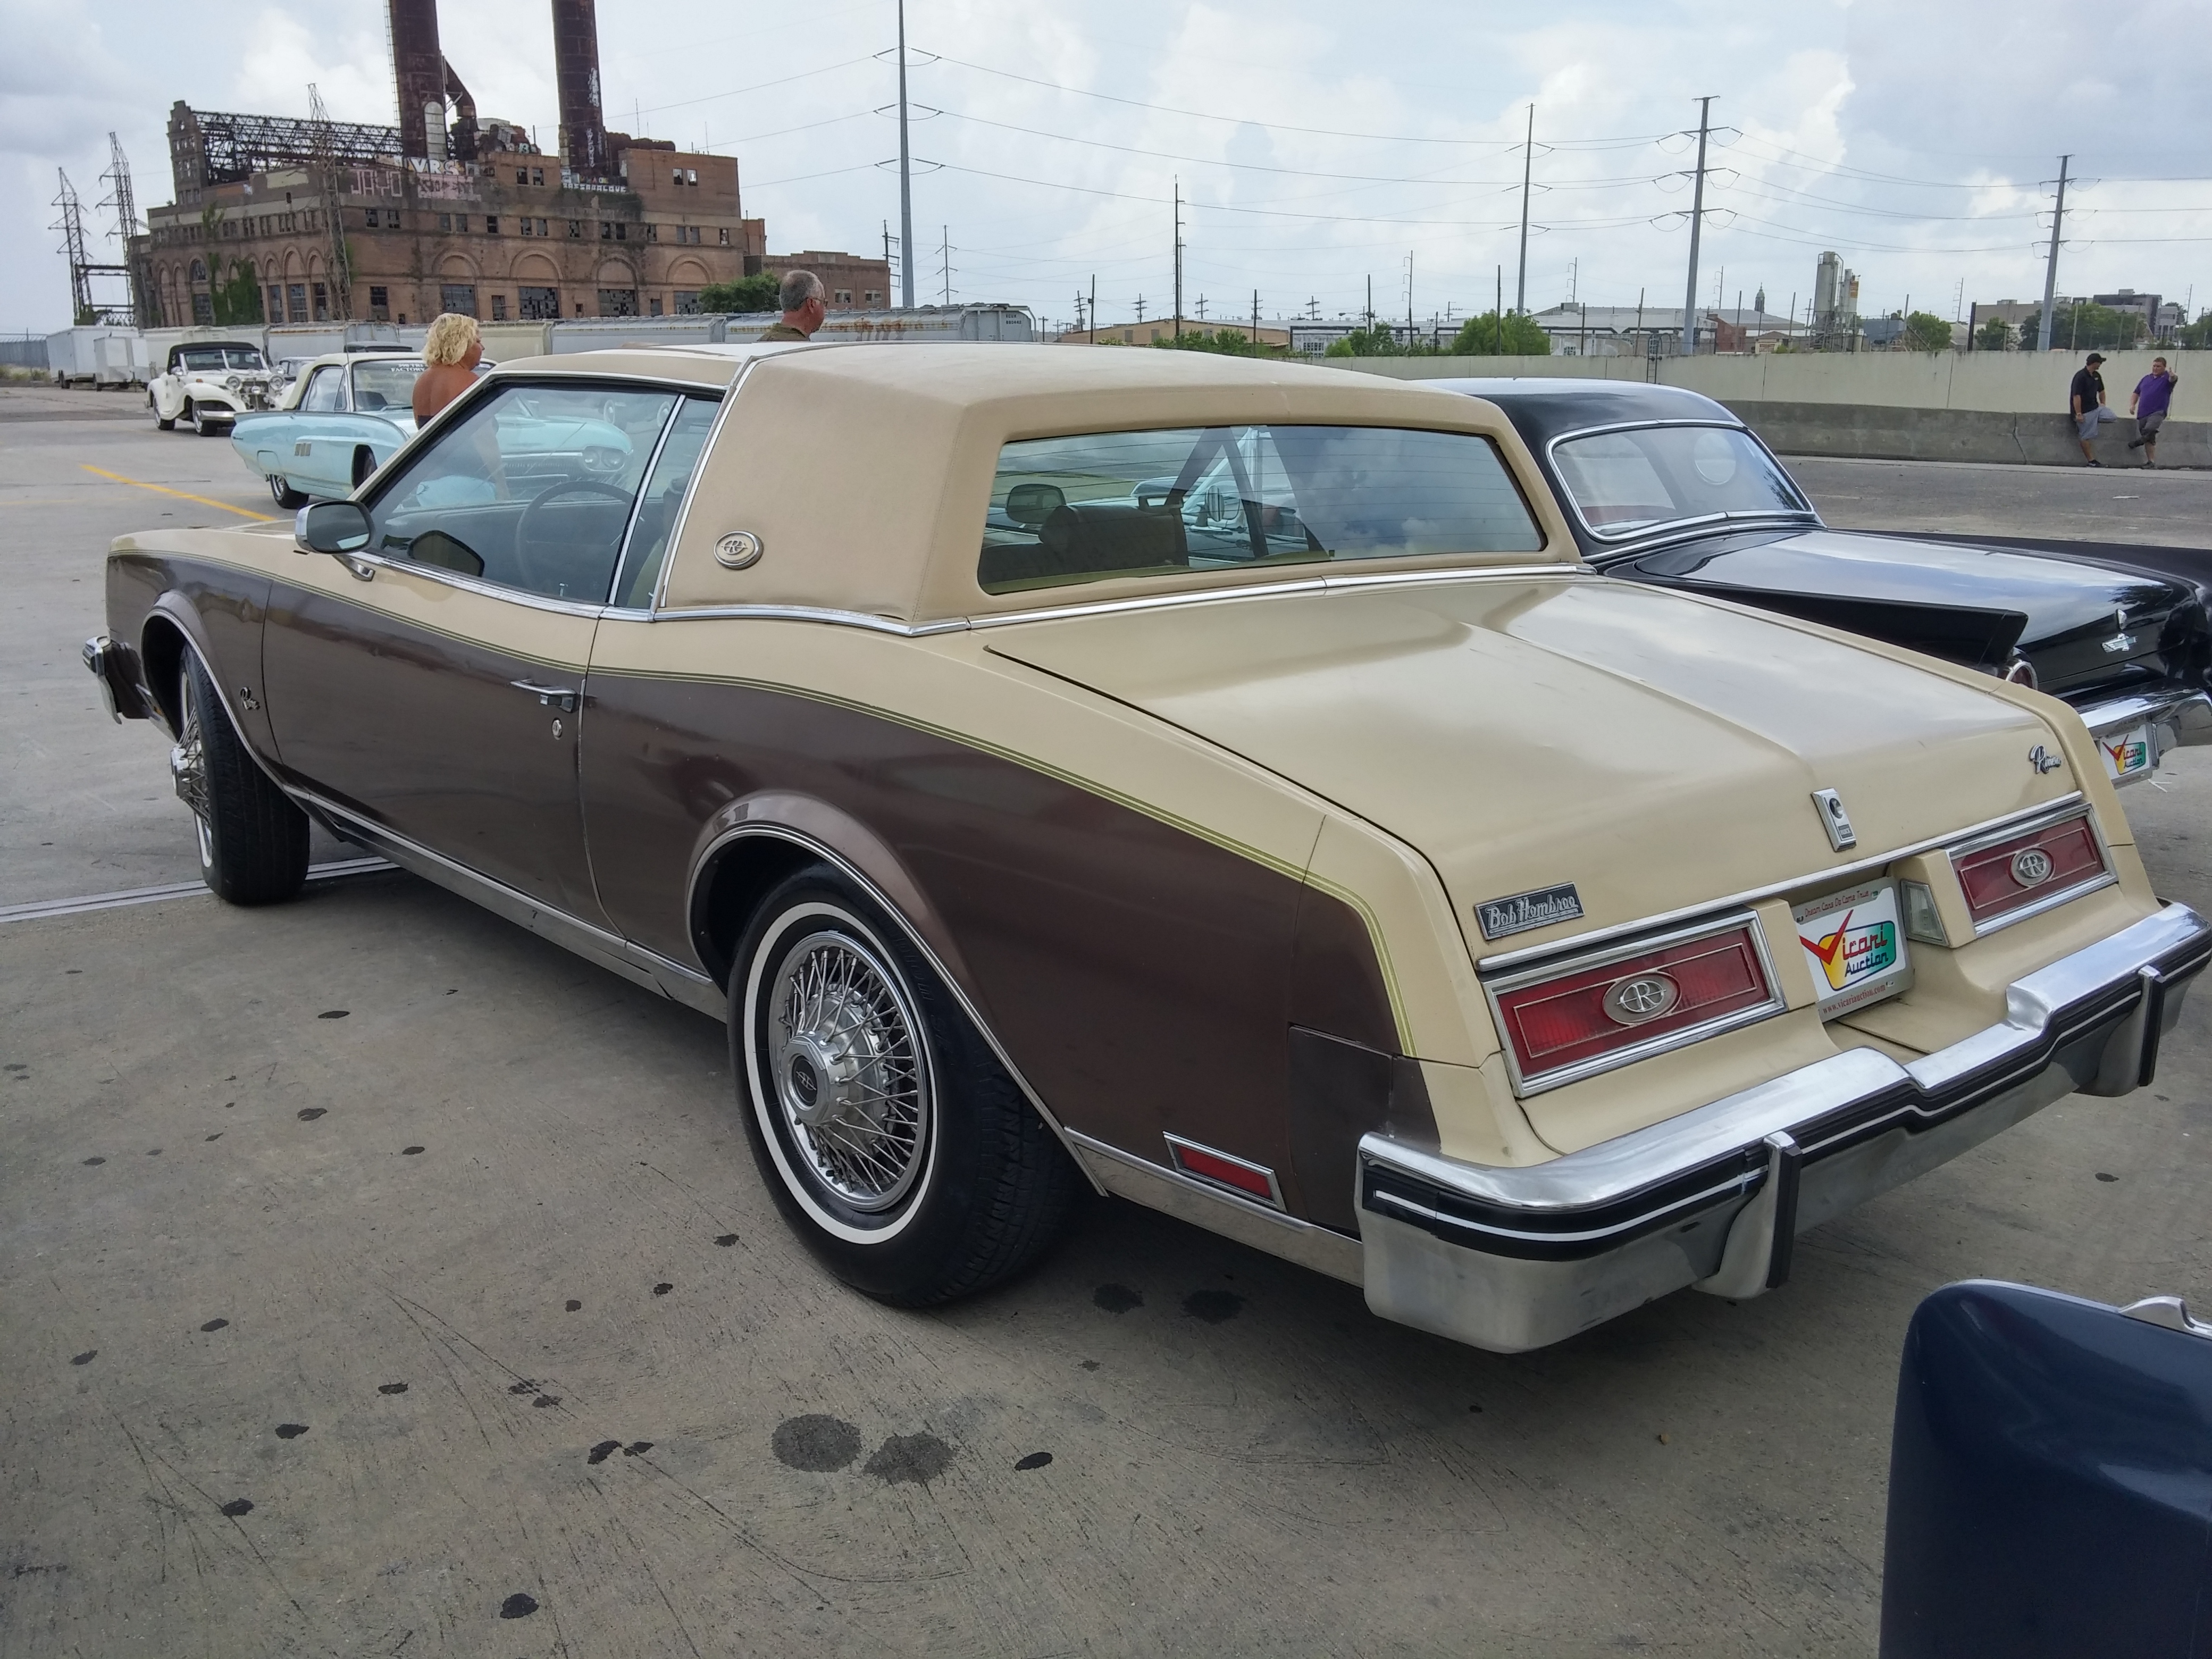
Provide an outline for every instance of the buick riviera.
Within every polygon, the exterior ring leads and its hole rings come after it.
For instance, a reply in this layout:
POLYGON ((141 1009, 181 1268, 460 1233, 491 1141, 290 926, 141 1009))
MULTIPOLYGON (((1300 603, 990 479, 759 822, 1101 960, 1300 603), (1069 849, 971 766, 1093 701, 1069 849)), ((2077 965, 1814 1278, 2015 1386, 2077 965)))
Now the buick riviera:
POLYGON ((1437 384, 1497 404, 1513 422, 1562 505, 1586 559, 1607 574, 1723 597, 1903 645, 2049 692, 2074 706, 2097 739, 2107 775, 2122 785, 2148 779, 2173 746, 2212 743, 2212 634, 2197 586, 2154 571, 1952 542, 1828 528, 1785 469, 1736 416, 1714 400, 1682 388, 1602 380, 1510 378, 1444 380, 1437 384))
POLYGON ((1498 1351, 1547 1345, 1685 1285, 1739 1298, 1784 1283, 1796 1235, 2077 1090, 2117 1096, 2145 1084, 2212 934, 2192 910, 2154 899, 2094 744, 2065 703, 1966 668, 1720 600, 1595 574, 1512 423, 1483 400, 1316 368, 1154 352, 856 344, 617 350, 502 364, 347 499, 303 507, 295 524, 120 538, 107 563, 108 629, 85 653, 120 714, 161 724, 213 890, 250 905, 300 889, 310 820, 728 1024, 738 1113, 781 1212, 830 1271, 873 1297, 921 1306, 981 1290, 1036 1258, 1088 1183, 1362 1285, 1376 1313, 1498 1351), (538 439, 560 421, 620 430, 618 466, 538 439))

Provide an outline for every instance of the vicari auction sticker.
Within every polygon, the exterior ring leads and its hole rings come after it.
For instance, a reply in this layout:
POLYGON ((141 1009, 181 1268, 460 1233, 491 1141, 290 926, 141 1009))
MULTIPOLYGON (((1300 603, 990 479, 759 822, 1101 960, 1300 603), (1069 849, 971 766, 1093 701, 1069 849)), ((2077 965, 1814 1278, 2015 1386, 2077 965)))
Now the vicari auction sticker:
POLYGON ((1828 1018, 1909 988, 1912 980, 1896 885, 1892 880, 1864 883, 1793 909, 1801 945, 1809 960, 1822 1018, 1828 1018))

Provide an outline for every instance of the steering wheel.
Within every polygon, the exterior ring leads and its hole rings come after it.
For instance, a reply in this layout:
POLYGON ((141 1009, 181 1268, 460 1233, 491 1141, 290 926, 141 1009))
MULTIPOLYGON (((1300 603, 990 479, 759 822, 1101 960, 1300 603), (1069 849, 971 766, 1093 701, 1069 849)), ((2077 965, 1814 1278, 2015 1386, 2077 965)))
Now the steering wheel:
POLYGON ((555 483, 532 500, 517 521, 515 533, 515 555, 518 567, 528 586, 544 592, 556 585, 544 580, 532 548, 533 532, 539 526, 543 512, 554 499, 570 495, 592 495, 629 504, 634 491, 596 480, 571 478, 555 483))

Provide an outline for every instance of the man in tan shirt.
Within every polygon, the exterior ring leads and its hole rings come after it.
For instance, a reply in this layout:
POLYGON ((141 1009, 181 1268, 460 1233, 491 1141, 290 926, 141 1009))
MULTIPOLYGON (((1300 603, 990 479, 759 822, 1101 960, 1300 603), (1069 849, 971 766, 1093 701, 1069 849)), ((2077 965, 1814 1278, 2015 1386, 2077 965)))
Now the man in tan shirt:
POLYGON ((760 336, 762 342, 805 342, 822 326, 826 313, 826 291, 817 275, 804 270, 791 270, 783 276, 778 290, 782 319, 760 336))

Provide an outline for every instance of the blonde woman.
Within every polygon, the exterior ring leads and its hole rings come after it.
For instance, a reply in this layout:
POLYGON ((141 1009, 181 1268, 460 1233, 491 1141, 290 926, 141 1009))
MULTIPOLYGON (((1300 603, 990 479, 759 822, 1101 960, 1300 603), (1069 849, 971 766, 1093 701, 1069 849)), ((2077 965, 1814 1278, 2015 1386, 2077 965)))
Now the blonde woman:
POLYGON ((475 369, 483 354, 478 327, 473 318, 456 313, 441 313, 429 325, 423 349, 426 371, 417 378, 412 394, 413 413, 419 428, 472 384, 475 369))

